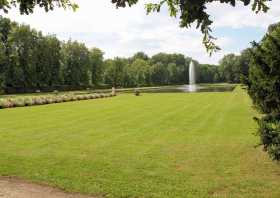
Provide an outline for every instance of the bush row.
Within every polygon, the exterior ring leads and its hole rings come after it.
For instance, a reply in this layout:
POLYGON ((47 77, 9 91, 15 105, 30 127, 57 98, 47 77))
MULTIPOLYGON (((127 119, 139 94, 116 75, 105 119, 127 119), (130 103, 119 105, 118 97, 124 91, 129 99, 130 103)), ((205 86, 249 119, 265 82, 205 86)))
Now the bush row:
POLYGON ((49 104, 66 102, 82 100, 86 100, 102 98, 111 97, 115 96, 117 95, 112 93, 109 93, 105 94, 94 94, 74 95, 64 95, 56 96, 58 95, 35 97, 13 98, 1 99, 0 100, 0 109, 9 108, 20 107, 38 105, 42 105, 49 104))

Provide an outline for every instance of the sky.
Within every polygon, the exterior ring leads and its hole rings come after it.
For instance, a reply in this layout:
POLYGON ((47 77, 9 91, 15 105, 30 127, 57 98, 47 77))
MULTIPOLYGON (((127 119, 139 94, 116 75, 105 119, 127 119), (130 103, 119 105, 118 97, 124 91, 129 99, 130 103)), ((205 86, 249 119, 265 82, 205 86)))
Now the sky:
POLYGON ((20 15, 17 9, 13 9, 7 14, 1 13, 2 15, 20 23, 25 23, 38 30, 41 30, 45 35, 50 34, 55 34, 59 39, 67 41, 68 39, 77 40, 86 44, 89 48, 93 47, 97 47, 103 50, 105 54, 105 58, 112 58, 117 56, 124 57, 128 57, 141 50, 151 56, 159 52, 174 53, 180 53, 193 58, 201 63, 217 64, 220 59, 226 54, 230 53, 234 53, 238 54, 242 50, 250 46, 250 42, 254 40, 259 41, 264 35, 269 25, 280 21, 280 7, 279 0, 274 0, 268 4, 271 9, 265 14, 262 13, 256 14, 252 11, 250 6, 245 7, 240 4, 233 8, 228 5, 222 4, 216 2, 207 5, 207 9, 214 21, 212 25, 213 33, 217 39, 216 43, 223 49, 210 57, 207 53, 202 43, 202 36, 200 32, 193 27, 188 29, 179 27, 179 23, 178 19, 169 17, 168 12, 165 8, 159 13, 155 13, 147 16, 144 7, 145 3, 150 2, 158 2, 153 0, 139 0, 138 4, 130 8, 122 8, 116 9, 110 0, 76 0, 75 2, 79 5, 79 9, 75 12, 69 10, 59 9, 46 13, 41 9, 35 9, 34 13, 30 15, 20 15))

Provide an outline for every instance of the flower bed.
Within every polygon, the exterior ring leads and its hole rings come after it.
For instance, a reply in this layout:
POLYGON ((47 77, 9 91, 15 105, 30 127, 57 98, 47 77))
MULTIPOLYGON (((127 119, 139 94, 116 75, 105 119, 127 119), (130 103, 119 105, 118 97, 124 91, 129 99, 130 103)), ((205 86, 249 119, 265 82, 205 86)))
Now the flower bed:
POLYGON ((51 104, 56 103, 68 102, 82 100, 87 100, 94 99, 112 97, 117 95, 112 93, 108 93, 104 94, 102 93, 100 94, 95 94, 75 95, 54 95, 44 96, 30 97, 14 98, 10 98, 0 99, 0 109, 10 108, 21 107, 39 105, 51 104))

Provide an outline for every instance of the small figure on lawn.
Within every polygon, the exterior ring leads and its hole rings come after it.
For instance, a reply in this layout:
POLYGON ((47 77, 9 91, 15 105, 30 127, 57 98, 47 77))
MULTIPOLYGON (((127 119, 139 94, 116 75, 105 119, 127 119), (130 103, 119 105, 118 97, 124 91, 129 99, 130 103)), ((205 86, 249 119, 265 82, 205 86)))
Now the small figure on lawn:
POLYGON ((140 90, 137 88, 136 87, 134 91, 135 95, 136 96, 140 96, 140 90))
POLYGON ((116 96, 116 91, 115 87, 112 87, 112 95, 115 96, 116 96))

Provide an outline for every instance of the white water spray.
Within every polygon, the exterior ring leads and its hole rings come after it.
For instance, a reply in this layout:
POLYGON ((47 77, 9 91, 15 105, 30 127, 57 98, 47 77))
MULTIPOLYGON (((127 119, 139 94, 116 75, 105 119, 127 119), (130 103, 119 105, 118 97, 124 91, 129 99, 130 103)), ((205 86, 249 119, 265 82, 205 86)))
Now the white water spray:
POLYGON ((196 76, 195 65, 193 61, 191 61, 189 67, 189 91, 191 92, 195 92, 197 90, 196 83, 196 76))

